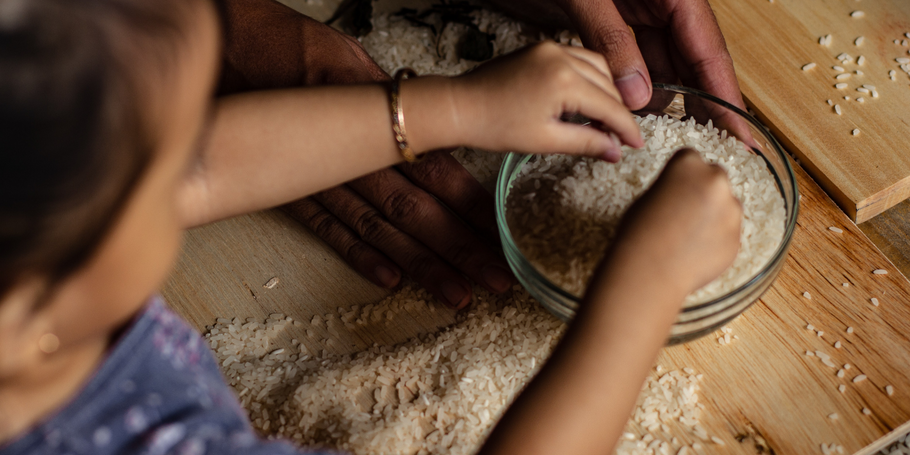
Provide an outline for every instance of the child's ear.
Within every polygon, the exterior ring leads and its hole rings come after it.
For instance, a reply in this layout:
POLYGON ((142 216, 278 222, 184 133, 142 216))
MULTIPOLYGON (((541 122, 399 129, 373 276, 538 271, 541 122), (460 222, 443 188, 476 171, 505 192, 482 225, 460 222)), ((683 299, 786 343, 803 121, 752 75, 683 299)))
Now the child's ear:
POLYGON ((57 347, 54 342, 60 343, 51 330, 50 319, 41 311, 35 312, 34 307, 44 287, 41 280, 25 280, 16 285, 0 299, 0 382, 13 377, 35 365, 48 355, 45 351, 53 352, 57 347))

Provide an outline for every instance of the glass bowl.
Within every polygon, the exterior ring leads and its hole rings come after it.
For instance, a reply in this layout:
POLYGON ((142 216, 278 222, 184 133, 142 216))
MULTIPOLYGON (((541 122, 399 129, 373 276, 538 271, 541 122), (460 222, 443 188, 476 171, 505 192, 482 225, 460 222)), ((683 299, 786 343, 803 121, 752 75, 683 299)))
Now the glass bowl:
MULTIPOLYGON (((759 299, 775 280, 784 264, 798 215, 798 190, 794 173, 786 154, 768 130, 749 114, 726 102, 703 92, 689 88, 665 84, 654 84, 652 101, 645 109, 635 113, 641 115, 652 113, 659 115, 667 114, 675 118, 694 117, 698 123, 705 124, 710 119, 719 128, 726 129, 744 142, 751 151, 764 159, 784 200, 786 213, 784 236, 768 263, 755 275, 743 284, 726 294, 709 301, 683 307, 671 330, 668 344, 677 344, 692 340, 714 331, 731 321, 759 299)), ((533 266, 516 245, 506 220, 506 203, 512 183, 521 169, 533 156, 510 152, 504 160, 496 182, 495 197, 497 224, 507 261, 519 281, 542 305, 559 318, 568 321, 573 317, 580 303, 580 298, 554 284, 533 266)))

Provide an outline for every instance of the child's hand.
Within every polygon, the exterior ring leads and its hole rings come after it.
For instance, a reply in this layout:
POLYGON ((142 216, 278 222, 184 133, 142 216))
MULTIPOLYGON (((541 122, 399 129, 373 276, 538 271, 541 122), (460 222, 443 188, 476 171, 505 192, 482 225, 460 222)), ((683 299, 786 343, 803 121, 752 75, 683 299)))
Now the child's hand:
POLYGON ((602 55, 580 48, 562 46, 551 42, 544 42, 481 65, 476 70, 455 79, 453 87, 457 115, 456 125, 464 134, 468 144, 489 150, 504 151, 514 150, 529 153, 566 153, 600 157, 613 162, 620 159, 620 145, 603 131, 615 133, 623 143, 636 147, 644 146, 637 126, 613 83, 610 71, 602 55), (562 115, 579 113, 593 120, 602 130, 561 121, 562 115))
POLYGON ((706 164, 695 151, 685 149, 678 152, 668 163, 655 183, 627 212, 614 242, 616 253, 624 257, 619 261, 631 266, 635 264, 660 278, 665 285, 669 285, 686 295, 700 288, 721 274, 733 261, 738 251, 742 210, 741 203, 732 195, 730 183, 725 173, 719 166, 706 164))
POLYGON ((628 419, 642 382, 678 313, 685 296, 720 274, 734 260, 738 247, 741 207, 730 191, 730 184, 721 168, 705 164, 695 152, 683 149, 672 158, 654 185, 630 208, 606 257, 587 290, 584 303, 546 364, 509 409, 491 433, 480 453, 484 455, 574 453, 605 453, 611 451, 628 419))

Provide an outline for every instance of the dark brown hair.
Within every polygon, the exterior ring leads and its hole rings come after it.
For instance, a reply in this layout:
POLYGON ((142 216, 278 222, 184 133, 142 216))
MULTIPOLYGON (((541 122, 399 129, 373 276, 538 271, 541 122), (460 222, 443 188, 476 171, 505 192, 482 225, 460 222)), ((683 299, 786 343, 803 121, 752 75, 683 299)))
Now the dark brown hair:
POLYGON ((147 113, 148 98, 161 89, 161 79, 169 74, 194 11, 189 0, 0 0, 0 300, 23 278, 31 276, 45 278, 51 287, 89 260, 110 229, 149 162, 157 145, 147 113))

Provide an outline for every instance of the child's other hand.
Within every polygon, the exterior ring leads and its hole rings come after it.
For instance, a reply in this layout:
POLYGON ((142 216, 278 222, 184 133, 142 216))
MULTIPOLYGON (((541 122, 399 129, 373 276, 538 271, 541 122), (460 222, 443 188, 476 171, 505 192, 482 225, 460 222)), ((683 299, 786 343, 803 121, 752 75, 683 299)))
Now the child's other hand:
POLYGON ((621 255, 623 264, 634 265, 659 278, 664 285, 672 286, 684 295, 694 292, 721 274, 732 262, 738 253, 742 210, 741 204, 732 194, 729 179, 720 166, 706 164, 696 152, 684 148, 670 160, 652 187, 634 203, 625 216, 617 234, 613 256, 621 255))
POLYGON ((514 150, 529 153, 566 153, 598 157, 617 162, 621 154, 620 145, 604 132, 614 132, 621 142, 636 147, 643 146, 639 130, 613 82, 610 70, 602 55, 580 48, 562 46, 551 42, 543 42, 489 62, 455 80, 456 123, 472 146, 499 151, 514 150), (563 114, 581 114, 593 120, 602 130, 561 121, 563 114))

